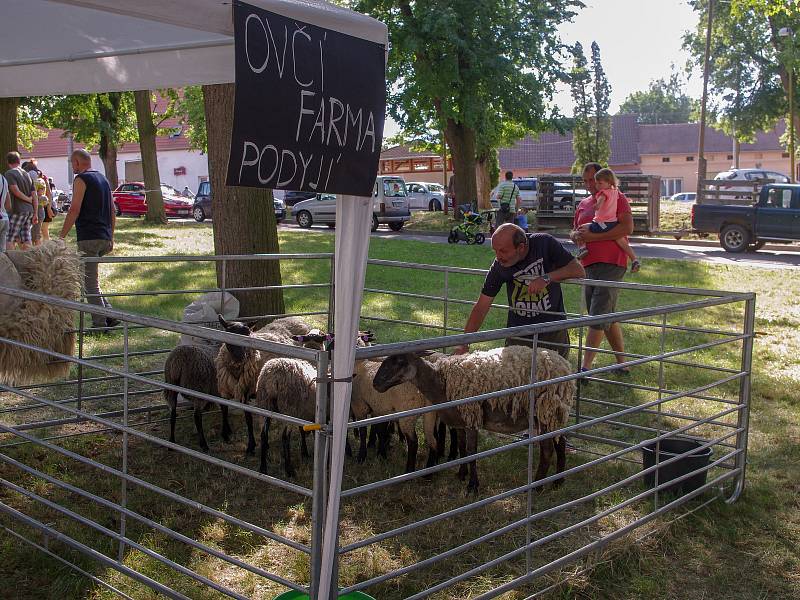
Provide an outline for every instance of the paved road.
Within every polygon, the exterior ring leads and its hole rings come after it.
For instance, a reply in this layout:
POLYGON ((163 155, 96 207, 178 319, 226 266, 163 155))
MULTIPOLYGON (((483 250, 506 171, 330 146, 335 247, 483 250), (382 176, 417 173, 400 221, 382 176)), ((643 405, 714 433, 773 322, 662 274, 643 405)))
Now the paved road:
MULTIPOLYGON (((641 259, 656 258, 700 261, 720 264, 739 265, 776 269, 800 267, 800 247, 788 245, 784 249, 781 245, 769 246, 757 252, 735 254, 724 251, 716 241, 702 246, 677 243, 653 243, 633 241, 632 245, 641 259)), ((371 235, 375 237, 422 241, 433 243, 447 243, 446 236, 414 234, 408 231, 394 232, 381 229, 371 235)), ((280 225, 280 229, 293 230, 301 229, 295 224, 288 222, 280 225)), ((326 227, 313 227, 311 231, 323 233, 335 231, 326 227)), ((574 246, 568 239, 561 239, 562 243, 570 250, 574 250, 574 246)))

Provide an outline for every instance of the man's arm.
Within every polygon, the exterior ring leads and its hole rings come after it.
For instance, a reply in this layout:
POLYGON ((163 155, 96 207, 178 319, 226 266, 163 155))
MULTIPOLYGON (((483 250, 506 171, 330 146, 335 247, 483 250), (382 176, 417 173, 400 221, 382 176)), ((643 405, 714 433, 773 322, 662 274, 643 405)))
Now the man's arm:
POLYGON ((15 184, 9 184, 10 194, 15 197, 22 201, 30 204, 34 204, 34 196, 27 196, 20 191, 19 187, 15 184))
POLYGON ((615 240, 632 234, 634 228, 633 217, 629 211, 618 216, 619 224, 611 229, 601 233, 595 233, 588 230, 588 225, 582 226, 577 232, 575 237, 579 240, 586 242, 591 242, 609 240, 615 240))
MULTIPOLYGON (((574 258, 564 266, 554 270, 547 274, 550 278, 550 282, 559 282, 568 279, 576 279, 585 277, 585 271, 583 266, 574 258)), ((544 278, 540 277, 531 281, 528 286, 528 290, 530 294, 538 293, 548 285, 544 278)))
POLYGON ((78 217, 80 212, 84 195, 86 188, 85 184, 82 179, 76 178, 73 184, 73 195, 71 205, 64 222, 59 238, 64 239, 74 224, 78 217))
MULTIPOLYGON (((464 329, 464 333, 471 333, 479 330, 492 304, 493 297, 483 294, 482 293, 473 307, 464 329)), ((470 345, 466 344, 456 348, 455 353, 460 354, 466 353, 470 345)))

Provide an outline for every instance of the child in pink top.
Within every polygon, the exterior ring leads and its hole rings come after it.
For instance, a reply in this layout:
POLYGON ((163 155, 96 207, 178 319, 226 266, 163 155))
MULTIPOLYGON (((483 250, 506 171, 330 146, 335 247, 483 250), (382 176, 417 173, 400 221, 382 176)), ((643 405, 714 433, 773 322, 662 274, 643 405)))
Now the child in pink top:
MULTIPOLYGON (((597 190, 595 194, 595 214, 592 222, 589 227, 590 232, 603 233, 618 225, 617 214, 617 204, 619 196, 616 177, 611 169, 604 168, 598 171, 595 175, 597 190)), ((629 243, 627 237, 622 237, 615 240, 615 241, 631 261, 631 272, 638 272, 641 266, 640 262, 629 243)), ((585 243, 581 243, 575 257, 579 259, 585 257, 588 252, 585 243)))

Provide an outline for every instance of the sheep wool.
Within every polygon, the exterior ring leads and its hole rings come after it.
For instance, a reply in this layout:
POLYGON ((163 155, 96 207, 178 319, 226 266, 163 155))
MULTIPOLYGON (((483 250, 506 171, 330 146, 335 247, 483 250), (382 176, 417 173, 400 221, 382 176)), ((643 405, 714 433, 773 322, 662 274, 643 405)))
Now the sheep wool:
MULTIPOLYGON (((21 277, 22 284, 26 290, 74 301, 79 300, 82 282, 82 270, 78 255, 63 242, 53 240, 26 251, 8 251, 7 256, 14 264, 21 277)), ((12 318, 0 318, 0 337, 8 338, 67 355, 73 355, 75 350, 74 311, 43 302, 24 300, 16 309, 12 318)), ((71 363, 67 361, 61 361, 36 351, 0 343, 0 380, 12 385, 63 378, 68 375, 71 363)))
MULTIPOLYGON (((434 365, 444 378, 447 400, 456 400, 480 394, 526 385, 531 382, 532 349, 524 346, 512 346, 488 351, 478 351, 439 359, 434 365)), ((536 417, 541 427, 548 431, 553 431, 562 427, 567 421, 570 408, 574 405, 575 385, 573 380, 545 386, 536 390, 536 417)), ((540 381, 571 374, 572 370, 570 364, 555 352, 545 349, 537 349, 536 379, 540 381)), ((486 401, 491 408, 501 410, 514 420, 528 416, 529 391, 490 399, 486 401)), ((483 410, 480 402, 458 406, 459 412, 466 425, 471 428, 483 428, 483 410)))
MULTIPOLYGON (((417 387, 410 383, 404 383, 394 387, 389 392, 381 393, 374 389, 373 384, 374 377, 381 363, 368 360, 356 361, 355 376, 353 383, 351 398, 351 410, 355 419, 360 420, 370 415, 377 416, 387 416, 398 412, 426 406, 430 406, 430 402, 424 397, 417 387)), ((435 437, 436 415, 434 411, 424 414, 424 430, 426 442, 430 445, 435 444, 435 437)), ((414 431, 419 416, 411 416, 399 420, 400 429, 406 436, 410 436, 414 431)))
MULTIPOLYGON (((255 394, 257 381, 262 367, 268 360, 278 357, 276 353, 249 348, 244 361, 237 361, 231 355, 226 344, 223 344, 218 353, 215 360, 220 395, 224 398, 234 399, 243 402, 255 394)), ((276 343, 296 346, 300 344, 292 338, 296 335, 306 335, 312 328, 299 317, 287 317, 274 321, 258 331, 251 333, 250 337, 276 343)))

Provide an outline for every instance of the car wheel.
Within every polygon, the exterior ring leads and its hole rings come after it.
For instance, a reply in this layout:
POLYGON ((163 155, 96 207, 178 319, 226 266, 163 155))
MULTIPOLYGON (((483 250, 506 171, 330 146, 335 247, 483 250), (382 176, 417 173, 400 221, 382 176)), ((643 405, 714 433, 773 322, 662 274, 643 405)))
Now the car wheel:
POLYGON ((719 235, 720 243, 723 248, 728 252, 737 253, 743 252, 747 247, 750 242, 750 233, 742 225, 733 224, 723 227, 719 235))
POLYGON ((327 226, 329 229, 333 229, 335 228, 335 224, 333 223, 328 223, 327 226))
POLYGON ((485 241, 485 235, 481 233, 477 233, 475 236, 475 244, 482 245, 485 241))
POLYGON ((437 199, 432 199, 429 203, 429 211, 440 211, 442 210, 442 206, 441 202, 437 199))
POLYGON ((372 233, 378 230, 379 224, 376 216, 373 214, 372 224, 371 229, 372 233))
POLYGON ((313 220, 310 212, 305 210, 301 210, 297 215, 296 220, 298 225, 302 228, 309 228, 313 225, 313 220))
POLYGON ((116 216, 122 216, 122 212, 119 205, 116 203, 114 203, 115 212, 116 216))
POLYGON ((458 236, 456 232, 451 230, 449 234, 447 239, 448 243, 449 243, 453 244, 458 242, 458 236))
POLYGON ((401 222, 393 222, 388 224, 391 231, 397 232, 401 231, 405 223, 401 222))
POLYGON ((762 240, 758 240, 748 246, 747 250, 753 252, 755 252, 763 248, 766 243, 767 242, 762 240))
POLYGON ((201 206, 196 206, 193 210, 193 218, 198 222, 203 222, 206 218, 203 210, 201 206))

